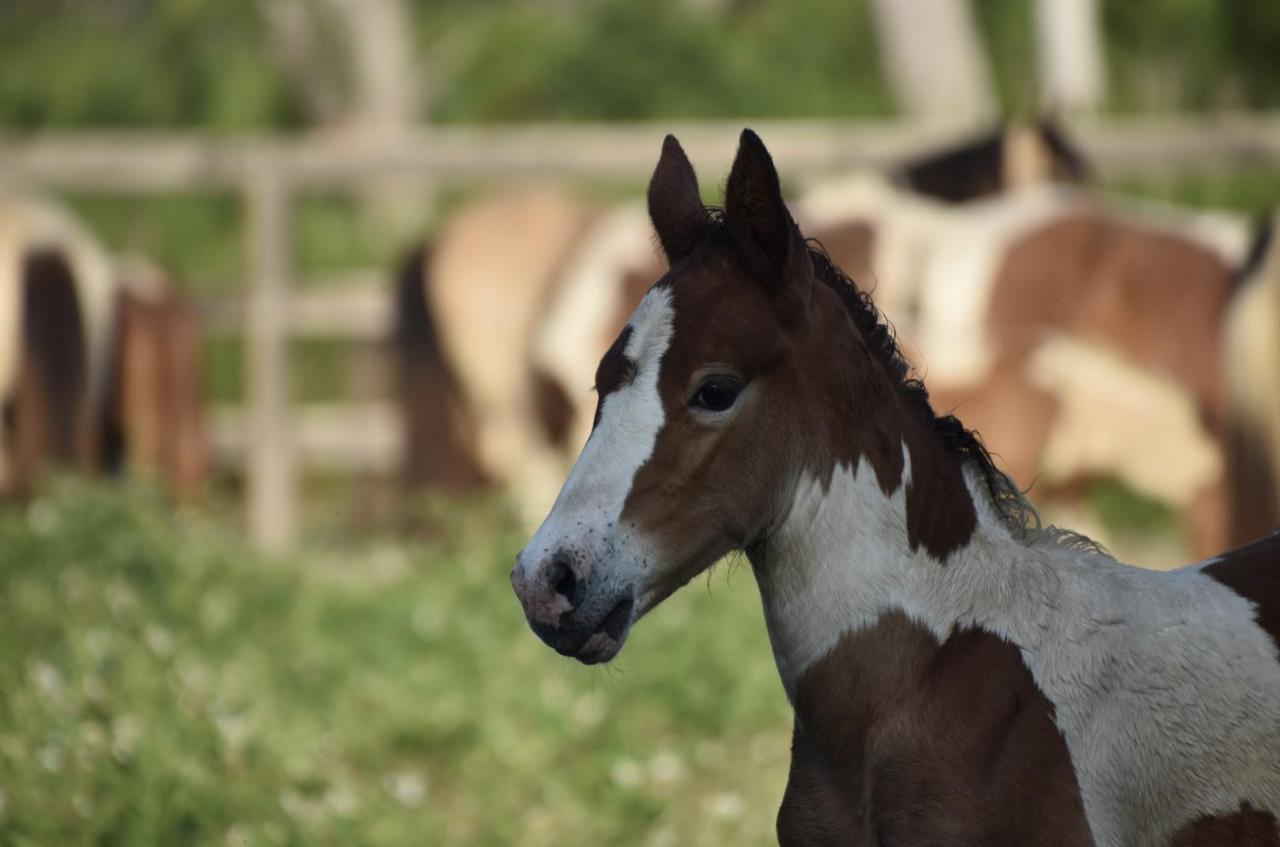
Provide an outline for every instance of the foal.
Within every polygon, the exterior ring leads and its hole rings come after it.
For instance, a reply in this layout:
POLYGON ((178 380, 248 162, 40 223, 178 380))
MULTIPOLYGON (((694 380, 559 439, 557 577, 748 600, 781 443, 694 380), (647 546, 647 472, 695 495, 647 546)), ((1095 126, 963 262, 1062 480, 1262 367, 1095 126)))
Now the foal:
POLYGON ((1039 527, 1035 513, 974 437, 954 417, 936 417, 870 300, 802 238, 784 204, 773 163, 757 136, 746 130, 728 181, 723 215, 703 208, 690 164, 674 138, 668 138, 648 191, 651 218, 672 269, 651 289, 598 367, 595 428, 546 521, 518 558, 512 579, 533 630, 557 651, 590 664, 614 658, 636 620, 726 553, 745 549, 758 581, 778 670, 796 713, 791 774, 777 824, 782 844, 987 845, 1280 844, 1276 818, 1280 805, 1280 536, 1167 575, 1122 566, 1079 535, 1039 527))

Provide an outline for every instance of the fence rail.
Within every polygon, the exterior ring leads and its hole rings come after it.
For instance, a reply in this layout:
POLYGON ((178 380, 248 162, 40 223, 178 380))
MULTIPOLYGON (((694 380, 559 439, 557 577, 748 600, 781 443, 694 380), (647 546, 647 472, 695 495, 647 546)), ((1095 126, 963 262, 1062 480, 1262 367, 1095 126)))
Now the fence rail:
MULTIPOLYGON (((299 465, 340 470, 394 471, 404 436, 392 408, 382 404, 290 408, 287 341, 296 334, 368 341, 383 336, 390 324, 391 300, 383 272, 360 273, 335 285, 294 292, 291 257, 293 194, 308 189, 357 186, 388 175, 414 174, 438 183, 533 174, 638 181, 650 173, 663 135, 673 131, 706 173, 722 172, 731 161, 739 129, 746 122, 763 134, 783 171, 801 177, 856 167, 879 167, 965 135, 972 125, 842 121, 757 121, 425 128, 409 134, 375 137, 355 133, 318 136, 225 138, 153 134, 109 134, 0 139, 0 182, 32 183, 56 189, 161 192, 180 190, 234 191, 245 197, 250 279, 243 299, 205 304, 209 323, 223 330, 239 328, 246 339, 248 401, 244 410, 216 410, 213 425, 216 453, 227 462, 242 462, 247 470, 249 525, 254 538, 265 546, 284 546, 294 537, 296 483, 299 465)), ((1263 166, 1280 168, 1280 114, 1230 114, 1092 119, 1069 123, 1069 130, 1101 175, 1150 174, 1263 166)))
MULTIPOLYGON (((524 125, 500 127, 441 127, 382 137, 353 134, 225 139, 155 134, 41 136, 28 140, 0 138, 0 174, 7 172, 58 187, 160 191, 196 187, 237 189, 267 171, 285 182, 312 187, 358 183, 390 173, 421 173, 439 179, 461 179, 531 173, 616 178, 642 177, 651 172, 660 140, 668 132, 676 133, 692 158, 708 170, 729 165, 740 127, 749 123, 765 137, 778 163, 790 172, 811 172, 858 166, 881 166, 900 159, 904 154, 951 141, 973 128, 958 125, 836 120, 832 121, 754 121, 588 125, 524 125)), ((1071 132, 1103 172, 1196 168, 1265 163, 1280 166, 1280 114, 1231 113, 1215 115, 1080 119, 1069 124, 1071 132)))

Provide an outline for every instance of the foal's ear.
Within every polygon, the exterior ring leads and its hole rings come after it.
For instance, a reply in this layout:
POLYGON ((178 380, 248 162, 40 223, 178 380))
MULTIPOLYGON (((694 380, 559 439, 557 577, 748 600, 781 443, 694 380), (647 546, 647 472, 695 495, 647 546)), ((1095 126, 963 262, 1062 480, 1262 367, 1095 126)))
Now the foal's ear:
POLYGON ((668 134, 664 141, 662 152, 648 187, 648 205, 650 217, 663 249, 672 265, 683 258, 696 247, 698 240, 711 220, 708 212, 701 200, 696 175, 688 158, 674 136, 668 134))
POLYGON ((756 265, 772 279, 788 279, 793 272, 800 272, 807 257, 802 238, 783 200, 779 178, 771 157, 759 137, 749 129, 744 129, 725 192, 725 217, 739 246, 756 265))

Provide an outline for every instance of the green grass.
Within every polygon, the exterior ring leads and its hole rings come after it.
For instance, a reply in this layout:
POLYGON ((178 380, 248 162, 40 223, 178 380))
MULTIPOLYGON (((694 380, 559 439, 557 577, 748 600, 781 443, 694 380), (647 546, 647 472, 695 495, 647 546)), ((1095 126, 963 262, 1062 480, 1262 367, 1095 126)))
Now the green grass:
POLYGON ((559 658, 527 631, 506 576, 520 537, 489 508, 436 507, 436 524, 452 528, 432 542, 320 548, 279 561, 255 557, 229 532, 201 518, 174 513, 145 493, 65 484, 28 508, 0 514, 0 839, 5 844, 489 845, 768 844, 785 776, 789 715, 771 660, 752 577, 742 569, 687 588, 639 626, 618 664, 591 670, 559 658))

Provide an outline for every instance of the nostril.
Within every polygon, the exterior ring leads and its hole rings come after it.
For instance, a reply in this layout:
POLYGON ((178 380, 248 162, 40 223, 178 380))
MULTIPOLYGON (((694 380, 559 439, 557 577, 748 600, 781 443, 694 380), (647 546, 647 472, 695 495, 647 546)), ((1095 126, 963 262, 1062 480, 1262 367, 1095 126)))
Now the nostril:
POLYGON ((548 580, 554 591, 565 598, 573 609, 580 604, 584 590, 584 586, 571 567, 569 557, 562 553, 557 553, 548 566, 548 580))

